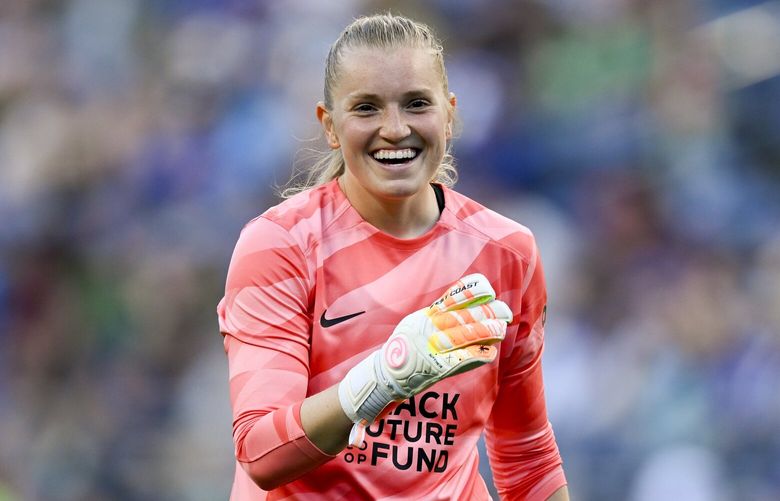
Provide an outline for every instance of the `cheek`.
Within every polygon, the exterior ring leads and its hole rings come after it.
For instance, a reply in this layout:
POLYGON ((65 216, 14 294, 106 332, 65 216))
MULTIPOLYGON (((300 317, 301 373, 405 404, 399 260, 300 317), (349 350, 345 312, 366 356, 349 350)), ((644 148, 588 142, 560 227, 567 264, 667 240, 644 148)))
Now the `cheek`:
POLYGON ((452 127, 452 123, 448 118, 448 114, 443 111, 425 125, 425 129, 427 132, 428 137, 433 138, 438 142, 445 142, 451 137, 452 127))
POLYGON ((343 146, 346 144, 354 148, 357 147, 362 147, 366 141, 368 141, 371 136, 371 129, 367 124, 355 122, 346 122, 341 128, 339 137, 343 146))
POLYGON ((437 149, 445 149, 447 141, 449 140, 451 135, 449 126, 445 123, 439 121, 436 123, 431 125, 428 129, 429 142, 436 145, 437 149))

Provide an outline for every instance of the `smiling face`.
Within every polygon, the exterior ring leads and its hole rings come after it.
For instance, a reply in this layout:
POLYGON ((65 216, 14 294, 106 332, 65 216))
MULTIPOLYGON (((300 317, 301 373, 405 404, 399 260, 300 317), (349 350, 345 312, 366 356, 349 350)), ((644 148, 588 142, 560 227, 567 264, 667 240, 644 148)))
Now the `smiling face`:
POLYGON ((341 148, 345 164, 345 171, 340 182, 353 205, 357 207, 371 198, 377 201, 410 200, 425 193, 443 159, 451 133, 455 97, 446 95, 442 75, 437 68, 432 51, 421 48, 400 47, 387 49, 379 48, 350 48, 343 53, 340 60, 338 77, 333 88, 331 110, 319 103, 317 113, 331 148, 341 148))

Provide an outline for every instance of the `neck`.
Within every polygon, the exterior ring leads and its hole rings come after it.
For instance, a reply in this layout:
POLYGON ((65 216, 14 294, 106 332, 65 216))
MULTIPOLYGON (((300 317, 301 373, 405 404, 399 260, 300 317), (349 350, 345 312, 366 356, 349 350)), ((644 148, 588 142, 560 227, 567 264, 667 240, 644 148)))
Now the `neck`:
POLYGON ((377 197, 365 191, 362 187, 351 184, 347 185, 342 176, 339 180, 340 188, 353 207, 360 215, 366 221, 383 232, 400 239, 411 239, 421 236, 431 229, 438 220, 439 216, 439 209, 433 189, 428 185, 421 191, 410 196, 395 198, 383 198, 377 197))

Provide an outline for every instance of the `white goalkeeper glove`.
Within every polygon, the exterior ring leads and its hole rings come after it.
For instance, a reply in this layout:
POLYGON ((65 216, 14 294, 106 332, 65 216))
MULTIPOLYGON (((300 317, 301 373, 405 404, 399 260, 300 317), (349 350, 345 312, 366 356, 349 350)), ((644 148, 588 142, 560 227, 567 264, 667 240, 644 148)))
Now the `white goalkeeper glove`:
POLYGON ((405 317, 397 326, 382 347, 372 353, 349 371, 338 387, 339 400, 344 411, 354 424, 349 439, 350 445, 359 445, 363 440, 366 426, 372 423, 390 403, 407 399, 443 379, 494 361, 498 349, 492 345, 504 339, 507 325, 512 319, 512 312, 504 302, 495 299, 495 293, 487 278, 480 274, 473 274, 462 278, 434 303, 405 317))

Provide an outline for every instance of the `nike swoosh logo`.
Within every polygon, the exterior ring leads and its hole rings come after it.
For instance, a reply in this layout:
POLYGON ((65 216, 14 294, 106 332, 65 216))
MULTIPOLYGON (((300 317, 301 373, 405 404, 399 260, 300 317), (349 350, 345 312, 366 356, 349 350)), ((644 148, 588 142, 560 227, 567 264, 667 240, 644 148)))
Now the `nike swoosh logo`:
POLYGON ((326 318, 325 316, 327 309, 323 311, 320 320, 320 325, 324 328, 332 327, 333 326, 365 313, 365 311, 362 311, 343 316, 337 317, 330 319, 326 318))

